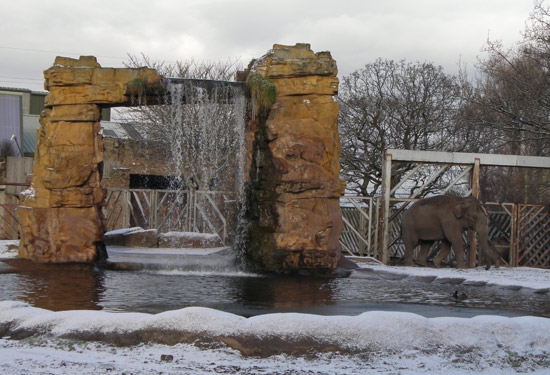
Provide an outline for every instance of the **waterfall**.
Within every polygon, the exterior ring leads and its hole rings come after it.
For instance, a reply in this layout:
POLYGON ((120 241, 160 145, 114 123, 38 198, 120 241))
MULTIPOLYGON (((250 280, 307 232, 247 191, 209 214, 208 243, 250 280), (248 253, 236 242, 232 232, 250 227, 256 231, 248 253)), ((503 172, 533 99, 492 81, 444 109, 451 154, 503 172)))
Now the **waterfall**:
POLYGON ((203 217, 208 215, 219 216, 221 212, 230 229, 234 229, 238 208, 235 204, 242 199, 244 188, 243 178, 245 171, 245 120, 247 108, 247 99, 243 83, 223 81, 166 78, 166 100, 163 138, 172 156, 174 176, 171 189, 177 191, 177 199, 183 209, 190 209, 191 204, 200 211, 184 213, 181 217, 186 216, 189 223, 187 230, 211 232, 216 225, 203 217), (198 227, 191 215, 202 216, 204 226, 198 227), (234 204, 228 206, 228 201, 234 204))
POLYGON ((166 128, 168 145, 173 155, 175 172, 179 173, 182 186, 204 191, 229 191, 238 193, 242 192, 242 181, 244 161, 244 138, 246 99, 243 84, 236 82, 167 78, 168 119, 166 128))

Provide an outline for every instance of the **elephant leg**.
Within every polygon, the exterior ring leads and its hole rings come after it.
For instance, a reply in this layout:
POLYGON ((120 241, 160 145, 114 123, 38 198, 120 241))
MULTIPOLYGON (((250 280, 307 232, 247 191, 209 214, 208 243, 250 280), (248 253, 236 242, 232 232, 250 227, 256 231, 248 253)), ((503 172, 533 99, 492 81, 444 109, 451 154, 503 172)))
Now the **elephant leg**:
POLYGON ((421 248, 417 256, 417 258, 416 262, 418 265, 425 266, 427 265, 427 260, 428 254, 430 249, 433 244, 433 241, 424 241, 420 244, 421 248))
POLYGON ((413 264, 413 256, 414 250, 416 246, 418 243, 418 238, 408 230, 404 229, 402 232, 402 237, 405 248, 405 252, 404 261, 405 266, 412 266, 413 264))
POLYGON ((413 258, 414 246, 410 244, 405 243, 405 252, 404 265, 407 266, 412 266, 413 264, 413 258))
POLYGON ((457 262, 457 268, 465 268, 464 251, 463 237, 462 236, 463 231, 461 227, 457 225, 451 226, 444 228, 444 233, 447 241, 451 243, 453 249, 456 256, 457 262))
POLYGON ((485 267, 487 270, 490 269, 491 265, 493 265, 497 268, 499 267, 500 263, 500 259, 498 255, 494 253, 492 248, 487 247, 487 249, 482 249, 482 258, 485 264, 485 267))
POLYGON ((434 257, 433 261, 434 265, 438 268, 441 266, 441 262, 448 257, 449 253, 450 253, 451 245, 448 241, 444 240, 443 240, 441 244, 441 248, 440 251, 436 257, 434 257))
POLYGON ((452 246, 454 250, 456 256, 457 262, 457 268, 465 268, 464 249, 463 241, 461 236, 459 240, 452 241, 452 246))

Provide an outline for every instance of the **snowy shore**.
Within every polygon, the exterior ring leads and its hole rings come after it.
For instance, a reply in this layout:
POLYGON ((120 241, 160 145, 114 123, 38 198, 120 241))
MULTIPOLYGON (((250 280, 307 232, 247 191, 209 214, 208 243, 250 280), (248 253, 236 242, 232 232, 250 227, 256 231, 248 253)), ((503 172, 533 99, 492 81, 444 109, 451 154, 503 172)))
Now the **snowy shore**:
MULTIPOLYGON (((18 374, 100 374, 115 373, 138 374, 343 374, 507 374, 523 373, 550 374, 550 319, 530 316, 506 317, 483 315, 470 318, 445 317, 427 318, 412 313, 371 311, 355 316, 327 316, 291 313, 266 314, 248 318, 208 308, 193 307, 156 314, 134 313, 115 313, 100 311, 65 311, 57 312, 36 308, 20 301, 0 301, 0 373, 7 375, 18 374)), ((411 277, 431 277, 443 279, 456 279, 461 282, 527 289, 548 296, 550 305, 550 271, 527 268, 471 269, 467 270, 394 267, 365 263, 362 267, 411 277)))

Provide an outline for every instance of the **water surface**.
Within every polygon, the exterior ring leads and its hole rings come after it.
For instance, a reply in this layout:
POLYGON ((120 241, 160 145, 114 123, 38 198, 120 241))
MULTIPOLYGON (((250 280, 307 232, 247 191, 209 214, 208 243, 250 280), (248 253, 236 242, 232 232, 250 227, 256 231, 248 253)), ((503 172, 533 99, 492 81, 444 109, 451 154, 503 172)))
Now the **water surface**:
POLYGON ((81 309, 102 310, 114 312, 139 312, 156 313, 192 306, 208 307, 245 316, 278 312, 299 312, 326 315, 356 315, 366 311, 376 310, 413 312, 426 316, 462 316, 467 317, 482 314, 510 316, 529 315, 550 317, 550 296, 527 290, 514 291, 494 286, 467 286, 430 282, 417 278, 401 278, 366 269, 356 271, 348 278, 322 278, 254 275, 232 270, 220 269, 156 268, 126 271, 106 269, 85 265, 42 265, 20 260, 9 262, 13 268, 0 270, 0 300, 20 300, 35 306, 56 311, 81 309), (455 290, 459 295, 458 299, 454 297, 455 290))

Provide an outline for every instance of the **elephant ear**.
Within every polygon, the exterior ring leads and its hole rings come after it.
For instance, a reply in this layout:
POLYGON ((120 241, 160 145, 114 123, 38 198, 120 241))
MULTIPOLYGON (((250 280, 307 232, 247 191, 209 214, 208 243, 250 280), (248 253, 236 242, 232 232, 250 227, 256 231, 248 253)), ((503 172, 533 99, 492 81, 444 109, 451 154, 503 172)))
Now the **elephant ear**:
POLYGON ((452 211, 456 218, 459 219, 464 215, 464 210, 465 212, 466 205, 462 203, 455 205, 452 209, 452 211))

